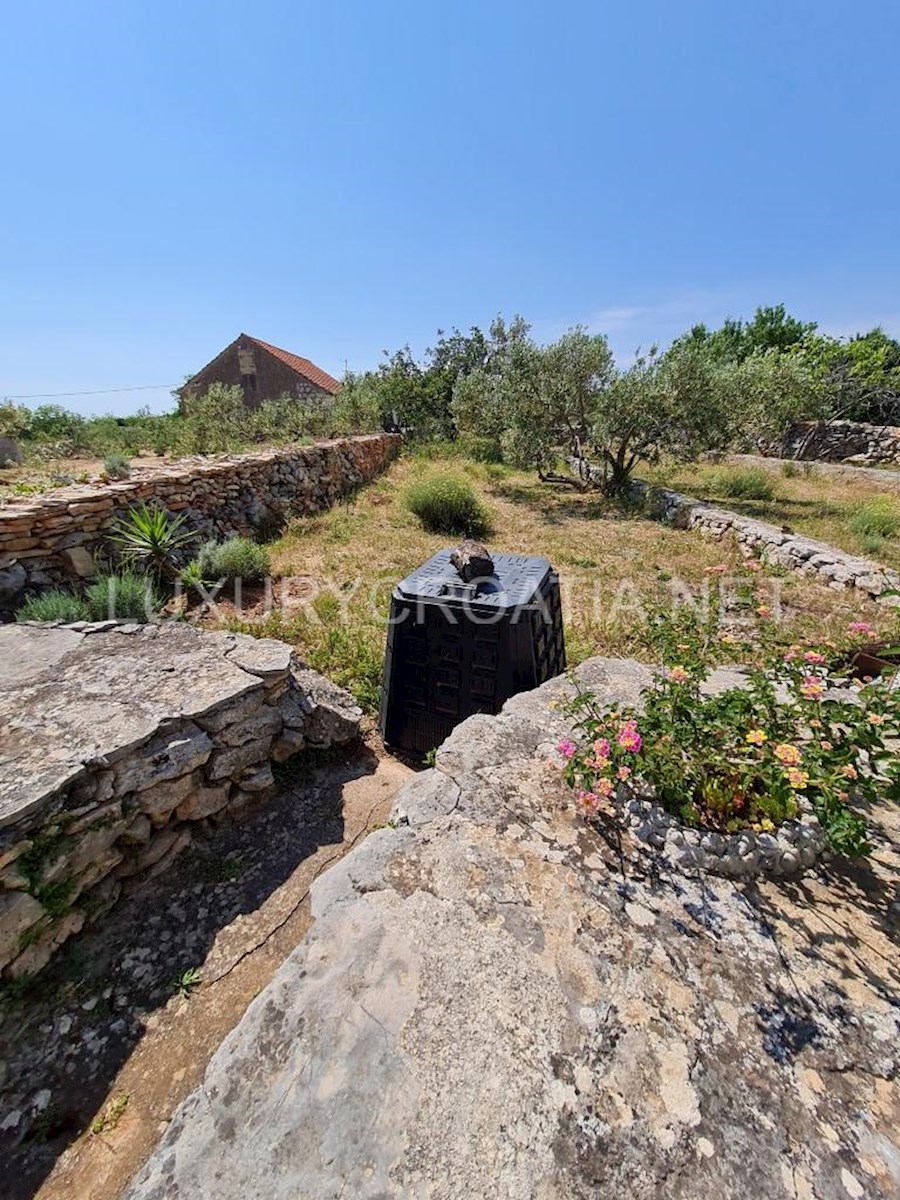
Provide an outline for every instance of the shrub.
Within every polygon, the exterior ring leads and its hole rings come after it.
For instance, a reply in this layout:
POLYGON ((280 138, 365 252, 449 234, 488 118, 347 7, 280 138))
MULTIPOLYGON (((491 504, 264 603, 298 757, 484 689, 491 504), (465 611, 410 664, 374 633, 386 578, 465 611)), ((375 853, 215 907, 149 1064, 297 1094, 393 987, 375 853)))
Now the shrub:
POLYGON ((560 745, 567 782, 578 791, 579 808, 589 819, 597 818, 604 804, 622 803, 635 789, 650 789, 657 802, 688 825, 730 833, 748 827, 766 832, 800 813, 805 802, 816 814, 833 851, 853 856, 867 851, 866 820, 851 804, 852 794, 868 806, 896 792, 897 764, 888 746, 900 730, 900 698, 880 679, 857 692, 857 703, 824 699, 831 681, 822 652, 795 646, 779 659, 749 671, 746 686, 707 696, 700 689, 707 670, 695 648, 681 642, 679 662, 667 657, 667 667, 645 694, 643 711, 605 708, 589 693, 580 693, 567 707, 576 717, 578 744, 566 738, 560 745))
POLYGON ((464 479, 448 474, 432 474, 408 486, 404 499, 407 509, 419 518, 426 529, 435 532, 474 537, 486 536, 490 528, 489 515, 472 488, 464 479))
POLYGON ((723 468, 712 473, 709 478, 709 487, 714 494, 735 499, 768 501, 774 498, 774 489, 768 473, 763 468, 741 467, 723 468))
POLYGON ((130 510, 128 514, 113 526, 110 537, 121 547, 125 559, 145 566, 159 575, 178 576, 176 561, 181 551, 195 537, 194 532, 184 529, 184 516, 173 518, 159 505, 148 506, 143 502, 130 510))
POLYGON ((102 575, 85 590, 85 600, 92 619, 97 620, 111 619, 145 621, 151 620, 160 607, 160 599, 150 577, 129 571, 124 571, 118 574, 102 575))
POLYGON ((203 546, 196 560, 197 570, 201 578, 218 581, 223 579, 230 580, 240 578, 250 582, 263 581, 271 572, 270 554, 266 548, 246 538, 236 537, 221 543, 209 542, 203 546))
POLYGON ((119 454, 110 454, 104 459, 103 466, 103 471, 106 477, 111 480, 122 480, 127 479, 130 475, 130 465, 127 459, 123 456, 119 454))
POLYGON ((90 615, 87 605, 78 597, 70 593, 59 590, 54 590, 38 596, 29 597, 15 614, 17 622, 34 621, 48 622, 52 621, 75 622, 89 619, 90 615))
POLYGON ((848 528, 854 533, 864 539, 887 538, 894 538, 900 530, 900 507, 893 498, 884 496, 865 501, 858 505, 847 521, 848 528))

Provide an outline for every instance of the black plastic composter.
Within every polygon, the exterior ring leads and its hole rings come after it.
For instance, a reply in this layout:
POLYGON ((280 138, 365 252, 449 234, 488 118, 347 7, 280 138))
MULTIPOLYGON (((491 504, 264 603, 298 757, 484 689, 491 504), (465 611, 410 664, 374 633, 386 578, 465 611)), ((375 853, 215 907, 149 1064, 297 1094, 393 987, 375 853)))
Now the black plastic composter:
POLYGON ((497 553, 492 556, 475 544, 484 557, 473 559, 481 575, 467 582, 472 572, 464 563, 458 571, 452 560, 473 543, 466 543, 457 551, 443 549, 399 584, 393 591, 385 664, 379 728, 387 745, 423 753, 437 747, 458 723, 474 713, 496 713, 510 696, 538 685, 564 671, 566 663, 558 576, 545 558, 497 553))

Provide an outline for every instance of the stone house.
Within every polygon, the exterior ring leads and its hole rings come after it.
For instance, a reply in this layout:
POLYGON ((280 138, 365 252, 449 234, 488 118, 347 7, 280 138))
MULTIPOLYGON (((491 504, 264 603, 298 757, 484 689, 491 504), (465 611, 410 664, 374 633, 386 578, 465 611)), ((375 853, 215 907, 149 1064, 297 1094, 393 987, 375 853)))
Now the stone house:
POLYGON ((261 402, 287 396, 302 400, 323 400, 336 395, 340 388, 340 382, 307 359, 241 332, 233 342, 176 391, 181 401, 192 395, 201 395, 214 383, 241 387, 247 407, 257 407, 261 402))

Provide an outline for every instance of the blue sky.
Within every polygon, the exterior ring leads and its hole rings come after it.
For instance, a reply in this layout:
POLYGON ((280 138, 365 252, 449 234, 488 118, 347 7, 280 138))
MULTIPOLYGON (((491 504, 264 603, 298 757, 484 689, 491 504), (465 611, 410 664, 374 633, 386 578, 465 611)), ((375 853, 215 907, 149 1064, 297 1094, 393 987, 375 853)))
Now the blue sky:
MULTIPOLYGON (((837 334, 881 324, 900 336, 900 71, 900 6, 893 0, 760 0, 734 5, 715 0, 624 0, 577 3, 357 0, 341 3, 39 2, 4 10, 5 61, 0 81, 5 180, 0 199, 0 396, 180 383, 242 330, 310 357, 333 373, 374 366, 384 348, 425 348, 437 327, 485 325, 496 312, 524 314, 544 341, 578 322, 607 333, 618 355, 670 338, 695 321, 750 314, 758 303, 777 303, 837 334)), ((167 407, 166 390, 61 400, 82 412, 131 412, 141 403, 167 407)))

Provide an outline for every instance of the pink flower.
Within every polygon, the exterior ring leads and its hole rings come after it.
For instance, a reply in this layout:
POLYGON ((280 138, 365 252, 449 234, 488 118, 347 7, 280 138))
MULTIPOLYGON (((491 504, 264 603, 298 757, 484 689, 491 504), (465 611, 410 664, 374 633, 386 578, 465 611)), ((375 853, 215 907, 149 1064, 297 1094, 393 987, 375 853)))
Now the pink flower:
POLYGON ((597 760, 605 760, 609 758, 611 748, 609 740, 605 738, 598 738, 593 744, 593 749, 597 760))
POLYGON ((628 779, 632 773, 631 768, 626 765, 621 765, 617 771, 617 776, 619 780, 624 781, 628 779))
POLYGON ((793 644, 784 655, 784 661, 789 662, 793 661, 799 656, 801 647, 793 644))
POLYGON ((669 672, 669 677, 672 682, 679 683, 685 682, 689 677, 689 672, 682 666, 673 666, 669 672))
POLYGON ((578 795, 576 803, 580 811, 586 818, 595 815, 599 809, 600 802, 598 797, 595 793, 586 791, 581 791, 578 795))
POLYGON ((813 675, 809 675, 804 678, 801 688, 802 693, 806 698, 813 699, 818 699, 824 694, 824 688, 820 679, 813 675))
POLYGON ((633 719, 624 723, 621 727, 617 736, 617 741, 620 747, 625 750, 631 752, 636 753, 640 751, 642 744, 642 739, 637 730, 636 722, 633 719))
POLYGON ((596 791, 603 797, 608 798, 614 792, 614 786, 608 778, 601 778, 596 785, 596 791))
POLYGON ((847 632, 851 634, 868 635, 873 633, 873 627, 869 624, 865 622, 851 622, 847 627, 847 632))
POLYGON ((818 652, 814 651, 806 651, 803 657, 806 662, 813 665, 823 665, 826 661, 825 656, 818 652))
POLYGON ((560 740, 557 746, 557 750, 565 759, 569 760, 576 754, 576 745, 569 739, 565 738, 560 740))

